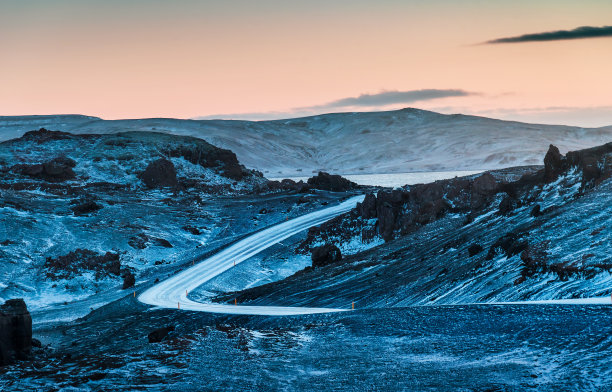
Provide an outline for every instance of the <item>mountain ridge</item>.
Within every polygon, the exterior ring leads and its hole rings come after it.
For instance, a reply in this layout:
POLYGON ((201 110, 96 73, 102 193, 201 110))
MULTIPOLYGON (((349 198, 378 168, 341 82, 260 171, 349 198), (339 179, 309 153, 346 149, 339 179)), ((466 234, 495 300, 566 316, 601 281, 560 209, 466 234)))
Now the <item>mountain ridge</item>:
POLYGON ((78 115, 0 117, 0 140, 15 138, 30 130, 42 127, 73 133, 115 133, 129 131, 150 131, 199 137, 214 145, 232 150, 245 165, 261 171, 269 177, 296 176, 323 171, 345 174, 368 174, 459 170, 490 170, 511 166, 539 164, 541 156, 551 143, 557 145, 561 152, 586 148, 612 141, 612 126, 594 128, 559 125, 535 124, 459 114, 444 114, 413 108, 406 108, 397 111, 331 113, 305 117, 263 121, 178 119, 162 118, 107 120, 78 115))

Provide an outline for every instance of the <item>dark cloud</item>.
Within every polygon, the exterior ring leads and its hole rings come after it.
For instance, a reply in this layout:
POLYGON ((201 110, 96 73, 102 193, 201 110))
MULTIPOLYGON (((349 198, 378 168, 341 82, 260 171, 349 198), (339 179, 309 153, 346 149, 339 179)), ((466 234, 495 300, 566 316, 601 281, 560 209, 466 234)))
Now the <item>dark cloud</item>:
POLYGON ((550 41, 594 38, 603 37, 612 37, 612 26, 594 27, 588 26, 584 26, 571 30, 563 30, 548 32, 529 34, 519 36, 502 38, 492 40, 485 42, 488 44, 513 43, 550 41))
POLYGON ((372 107, 396 104, 403 104, 427 100, 450 97, 457 97, 475 95, 473 93, 457 89, 425 89, 421 90, 401 91, 386 91, 375 94, 363 94, 357 97, 349 97, 336 100, 323 105, 319 105, 300 109, 309 109, 314 110, 339 108, 348 107, 372 107))

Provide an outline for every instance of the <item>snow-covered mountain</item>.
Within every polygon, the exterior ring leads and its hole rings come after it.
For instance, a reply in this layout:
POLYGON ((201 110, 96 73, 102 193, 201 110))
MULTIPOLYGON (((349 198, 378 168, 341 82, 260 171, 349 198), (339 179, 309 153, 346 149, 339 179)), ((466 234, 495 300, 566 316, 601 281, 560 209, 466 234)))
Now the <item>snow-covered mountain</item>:
POLYGON ((612 127, 594 128, 530 124, 463 115, 447 115, 416 109, 404 109, 399 111, 328 114, 294 119, 267 121, 197 120, 161 119, 109 120, 76 115, 49 116, 0 117, 0 140, 6 140, 20 136, 27 131, 41 127, 75 133, 108 133, 130 131, 152 131, 200 137, 214 145, 232 150, 243 165, 260 170, 268 177, 309 175, 320 170, 345 174, 387 173, 425 171, 494 169, 511 166, 539 164, 550 143, 557 145, 561 152, 586 148, 612 141, 612 127))

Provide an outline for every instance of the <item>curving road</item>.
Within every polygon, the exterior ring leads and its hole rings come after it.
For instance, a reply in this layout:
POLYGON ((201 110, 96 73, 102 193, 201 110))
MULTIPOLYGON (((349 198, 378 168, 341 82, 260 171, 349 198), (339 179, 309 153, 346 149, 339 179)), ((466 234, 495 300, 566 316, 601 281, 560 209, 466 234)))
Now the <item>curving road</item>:
POLYGON ((313 226, 319 225, 354 208, 358 202, 362 201, 365 196, 355 196, 336 206, 330 207, 295 218, 258 232, 232 245, 220 252, 173 276, 151 287, 138 296, 138 300, 147 304, 168 308, 187 310, 231 314, 254 315, 294 315, 345 311, 350 309, 262 306, 240 306, 197 302, 189 299, 187 293, 191 291, 229 269, 243 261, 279 242, 313 226))
MULTIPOLYGON (((364 196, 355 196, 336 206, 330 207, 284 222, 261 231, 245 238, 214 255, 183 271, 151 287, 138 296, 138 300, 144 303, 161 307, 186 310, 231 314, 252 315, 276 315, 281 316, 346 311, 350 309, 328 308, 291 307, 267 306, 242 306, 196 302, 188 298, 188 293, 234 266, 279 242, 313 226, 318 225, 354 208, 357 203, 363 200, 364 196)), ((521 305, 525 304, 538 305, 549 304, 574 305, 598 305, 605 304, 612 305, 611 297, 541 300, 506 302, 475 303, 471 305, 521 305)))

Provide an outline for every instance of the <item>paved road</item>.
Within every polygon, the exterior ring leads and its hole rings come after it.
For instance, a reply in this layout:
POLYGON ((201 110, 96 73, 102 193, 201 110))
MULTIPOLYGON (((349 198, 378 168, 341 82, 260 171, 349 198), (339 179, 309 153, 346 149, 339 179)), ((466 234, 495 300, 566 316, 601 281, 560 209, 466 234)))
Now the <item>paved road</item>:
MULTIPOLYGON (((363 196, 356 196, 336 206, 326 208, 279 224, 256 233, 244 239, 172 277, 153 286, 141 294, 138 298, 143 303, 167 308, 218 313, 252 315, 294 315, 345 311, 350 309, 294 307, 262 306, 242 306, 196 302, 188 298, 188 293, 227 270, 273 245, 302 231, 314 226, 318 225, 352 209, 359 202, 363 200, 363 196)), ((612 304, 612 299, 608 297, 598 298, 565 299, 553 300, 505 302, 493 303, 482 303, 482 305, 557 304, 597 305, 604 304, 612 304)))
POLYGON ((336 206, 326 208, 279 224, 256 233, 234 244, 212 256, 162 282, 158 283, 139 295, 138 300, 147 304, 168 308, 218 313, 258 315, 293 315, 345 311, 350 309, 263 306, 239 306, 196 302, 188 298, 188 293, 232 267, 277 243, 311 227, 316 226, 354 208, 357 203, 363 200, 364 196, 355 196, 336 206))

